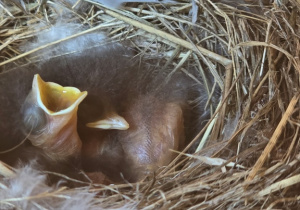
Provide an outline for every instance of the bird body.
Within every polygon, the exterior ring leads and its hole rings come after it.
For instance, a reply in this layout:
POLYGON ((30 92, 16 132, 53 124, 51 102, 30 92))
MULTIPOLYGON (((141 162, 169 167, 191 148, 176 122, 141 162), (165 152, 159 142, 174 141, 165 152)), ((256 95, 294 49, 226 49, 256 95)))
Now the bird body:
MULTIPOLYGON (((139 96, 130 105, 130 109, 127 109, 120 113, 126 119, 130 126, 127 130, 121 131, 114 131, 102 133, 101 137, 92 139, 83 146, 83 166, 87 171, 92 170, 96 166, 108 172, 113 170, 115 175, 113 179, 119 181, 122 179, 122 174, 129 181, 137 181, 145 177, 148 173, 153 172, 160 167, 165 166, 176 156, 171 150, 177 150, 182 149, 185 140, 184 131, 183 113, 181 107, 175 103, 162 103, 155 98, 148 96, 139 96), (112 159, 111 164, 106 162, 107 159, 112 159)), ((89 131, 88 135, 92 135, 89 131)))
MULTIPOLYGON (((79 148, 83 147, 80 158, 82 168, 88 172, 102 172, 115 181, 139 181, 148 174, 169 163, 176 155, 170 150, 181 150, 185 144, 185 139, 194 135, 189 125, 190 119, 195 108, 187 102, 194 100, 203 89, 196 87, 192 79, 186 77, 181 73, 176 73, 167 83, 165 79, 165 72, 160 72, 159 69, 150 68, 145 65, 137 63, 138 59, 133 59, 133 51, 119 44, 111 44, 53 58, 37 64, 33 63, 15 68, 2 74, 0 78, 0 103, 1 109, 0 118, 7 121, 0 121, 0 148, 3 150, 11 148, 28 136, 32 136, 28 128, 20 123, 29 106, 24 106, 25 99, 30 92, 30 85, 35 74, 39 74, 47 82, 53 82, 63 86, 75 87, 82 91, 88 91, 86 98, 78 105, 77 117, 69 117, 70 125, 78 124, 76 126, 49 126, 50 121, 46 121, 47 126, 39 134, 32 144, 41 149, 47 154, 51 153, 51 165, 64 159, 62 152, 69 149, 70 144, 62 144, 58 147, 49 147, 58 140, 55 134, 59 128, 64 132, 73 134, 73 141, 78 132, 81 141, 76 141, 79 148), (114 120, 122 121, 125 127, 109 127, 114 120), (34 143, 40 141, 53 142, 49 145, 34 143), (56 152, 62 155, 55 155, 56 152)), ((38 129, 45 121, 37 120, 35 123, 38 129)), ((32 114, 43 116, 47 111, 43 110, 32 114)), ((202 104, 195 107, 201 112, 205 112, 202 104)), ((200 115, 193 118, 200 120, 200 115)), ((78 161, 78 156, 73 158, 78 161)), ((33 119, 44 119, 39 117, 33 119)))

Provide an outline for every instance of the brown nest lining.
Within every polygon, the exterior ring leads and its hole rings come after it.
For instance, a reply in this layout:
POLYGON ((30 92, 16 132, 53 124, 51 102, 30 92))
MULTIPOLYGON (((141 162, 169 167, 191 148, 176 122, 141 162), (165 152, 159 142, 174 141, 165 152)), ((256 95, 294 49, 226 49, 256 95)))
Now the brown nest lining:
MULTIPOLYGON (((299 98, 299 22, 300 2, 295 0, 285 1, 277 1, 267 4, 261 1, 227 1, 219 2, 198 0, 194 5, 186 1, 171 5, 130 3, 120 10, 114 10, 96 3, 80 5, 84 10, 72 10, 72 6, 63 1, 49 2, 46 7, 41 6, 38 1, 32 1, 26 5, 26 11, 19 5, 2 4, 0 19, 1 65, 16 62, 27 55, 57 43, 41 46, 26 53, 20 53, 18 49, 21 42, 29 40, 45 28, 33 29, 32 24, 37 24, 41 21, 50 22, 58 18, 55 8, 57 4, 73 13, 69 21, 79 21, 83 24, 89 25, 89 29, 69 37, 79 36, 90 31, 101 30, 108 34, 110 41, 128 40, 145 58, 160 54, 176 71, 184 71, 190 76, 183 64, 188 62, 198 66, 201 77, 209 70, 215 79, 215 86, 222 90, 222 99, 216 111, 211 113, 211 119, 199 135, 204 134, 195 153, 188 155, 182 153, 171 164, 156 175, 140 183, 106 186, 87 183, 86 189, 97 194, 93 202, 94 207, 109 208, 174 209, 204 209, 296 208, 299 202, 300 175, 299 170, 299 110, 297 105, 299 98)), ((83 188, 63 189, 51 193, 38 195, 26 199, 38 199, 56 196, 70 195, 74 192, 83 190, 83 188)), ((0 173, 5 177, 9 177, 13 172, 4 167, 0 173)), ((215 87, 207 87, 211 91, 215 87)))

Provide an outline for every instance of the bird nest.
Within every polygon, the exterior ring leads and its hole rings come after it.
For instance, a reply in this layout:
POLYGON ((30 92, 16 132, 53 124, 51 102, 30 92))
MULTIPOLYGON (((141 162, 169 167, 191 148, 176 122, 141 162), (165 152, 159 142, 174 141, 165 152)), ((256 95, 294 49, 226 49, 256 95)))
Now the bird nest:
MULTIPOLYGON (((46 5, 36 1, 9 3, 1 0, 0 31, 0 66, 17 63, 19 59, 25 59, 30 54, 35 53, 69 39, 99 30, 106 34, 111 42, 125 41, 136 49, 146 60, 154 55, 159 56, 165 65, 169 65, 176 71, 182 71, 193 77, 185 67, 192 64, 197 66, 205 84, 209 78, 204 78, 209 72, 214 79, 214 84, 206 88, 211 92, 210 97, 214 97, 214 89, 220 89, 222 94, 221 101, 215 109, 211 108, 211 117, 197 137, 166 167, 141 182, 116 185, 102 185, 89 182, 83 183, 81 187, 69 188, 58 186, 54 189, 25 196, 0 200, 0 206, 5 204, 13 208, 16 202, 27 200, 36 203, 35 208, 42 208, 40 200, 68 200, 78 192, 93 193, 93 199, 89 200, 89 208, 105 208, 112 209, 127 208, 150 209, 235 209, 265 208, 269 209, 296 208, 299 204, 300 173, 299 138, 299 109, 297 105, 300 96, 299 89, 299 66, 300 38, 299 23, 300 2, 295 0, 279 1, 225 1, 197 0, 193 1, 183 0, 173 3, 127 3, 118 9, 109 7, 92 0, 87 0, 83 4, 78 1, 76 5, 62 1, 49 1, 46 5), (75 22, 84 25, 86 29, 64 39, 38 46, 21 54, 19 46, 22 42, 30 40, 37 34, 46 29, 54 22, 62 18, 67 22, 75 22), (196 141, 195 152, 187 152, 196 141), (62 17, 62 10, 70 11, 67 16, 62 17), (42 23, 47 23, 42 27, 31 27, 42 23)), ((5 189, 7 182, 16 172, 4 163, 1 167, 2 181, 1 188, 5 189)), ((74 182, 78 182, 60 174, 56 175, 74 182)))

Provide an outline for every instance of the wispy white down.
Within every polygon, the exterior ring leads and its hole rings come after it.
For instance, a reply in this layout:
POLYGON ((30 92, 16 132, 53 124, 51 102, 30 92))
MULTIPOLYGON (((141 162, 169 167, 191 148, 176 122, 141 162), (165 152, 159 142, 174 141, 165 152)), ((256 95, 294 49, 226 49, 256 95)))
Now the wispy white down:
MULTIPOLYGON (((106 36, 102 33, 98 32, 94 32, 80 36, 60 42, 59 44, 53 45, 42 50, 35 54, 39 56, 39 60, 46 60, 52 57, 61 55, 69 53, 81 51, 88 48, 99 45, 105 40, 106 36)), ((35 38, 32 42, 27 42, 22 44, 21 50, 25 52, 56 41, 65 39, 65 38, 83 31, 87 29, 80 24, 74 23, 67 23, 60 21, 54 25, 49 28, 38 33, 35 38)), ((46 26, 42 23, 39 25, 32 26, 35 28, 41 28, 46 26)))
POLYGON ((94 209, 94 198, 95 194, 89 193, 87 188, 83 188, 79 190, 67 191, 63 191, 57 192, 61 188, 56 186, 51 187, 47 185, 46 181, 47 179, 46 175, 43 174, 30 165, 25 166, 25 167, 18 169, 14 177, 8 178, 4 178, 0 179, 0 198, 1 202, 0 205, 0 209, 68 209, 73 210, 90 209, 94 209))

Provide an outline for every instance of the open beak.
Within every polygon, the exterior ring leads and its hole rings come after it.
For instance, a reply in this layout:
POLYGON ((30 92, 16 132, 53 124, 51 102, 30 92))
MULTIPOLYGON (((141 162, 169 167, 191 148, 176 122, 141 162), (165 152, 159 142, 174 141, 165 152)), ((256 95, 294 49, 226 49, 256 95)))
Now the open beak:
POLYGON ((127 130, 129 127, 129 125, 126 120, 122 117, 114 113, 102 120, 97 121, 89 123, 86 124, 87 127, 93 128, 108 129, 125 130, 127 130))
POLYGON ((44 82, 38 74, 36 74, 33 80, 31 93, 27 97, 25 104, 23 107, 23 118, 25 129, 28 135, 28 139, 32 142, 33 145, 43 149, 46 154, 52 159, 59 160, 67 159, 69 157, 79 155, 81 150, 82 143, 77 132, 77 114, 78 106, 87 95, 86 91, 82 92, 76 88, 72 87, 64 87, 52 82, 44 82))

